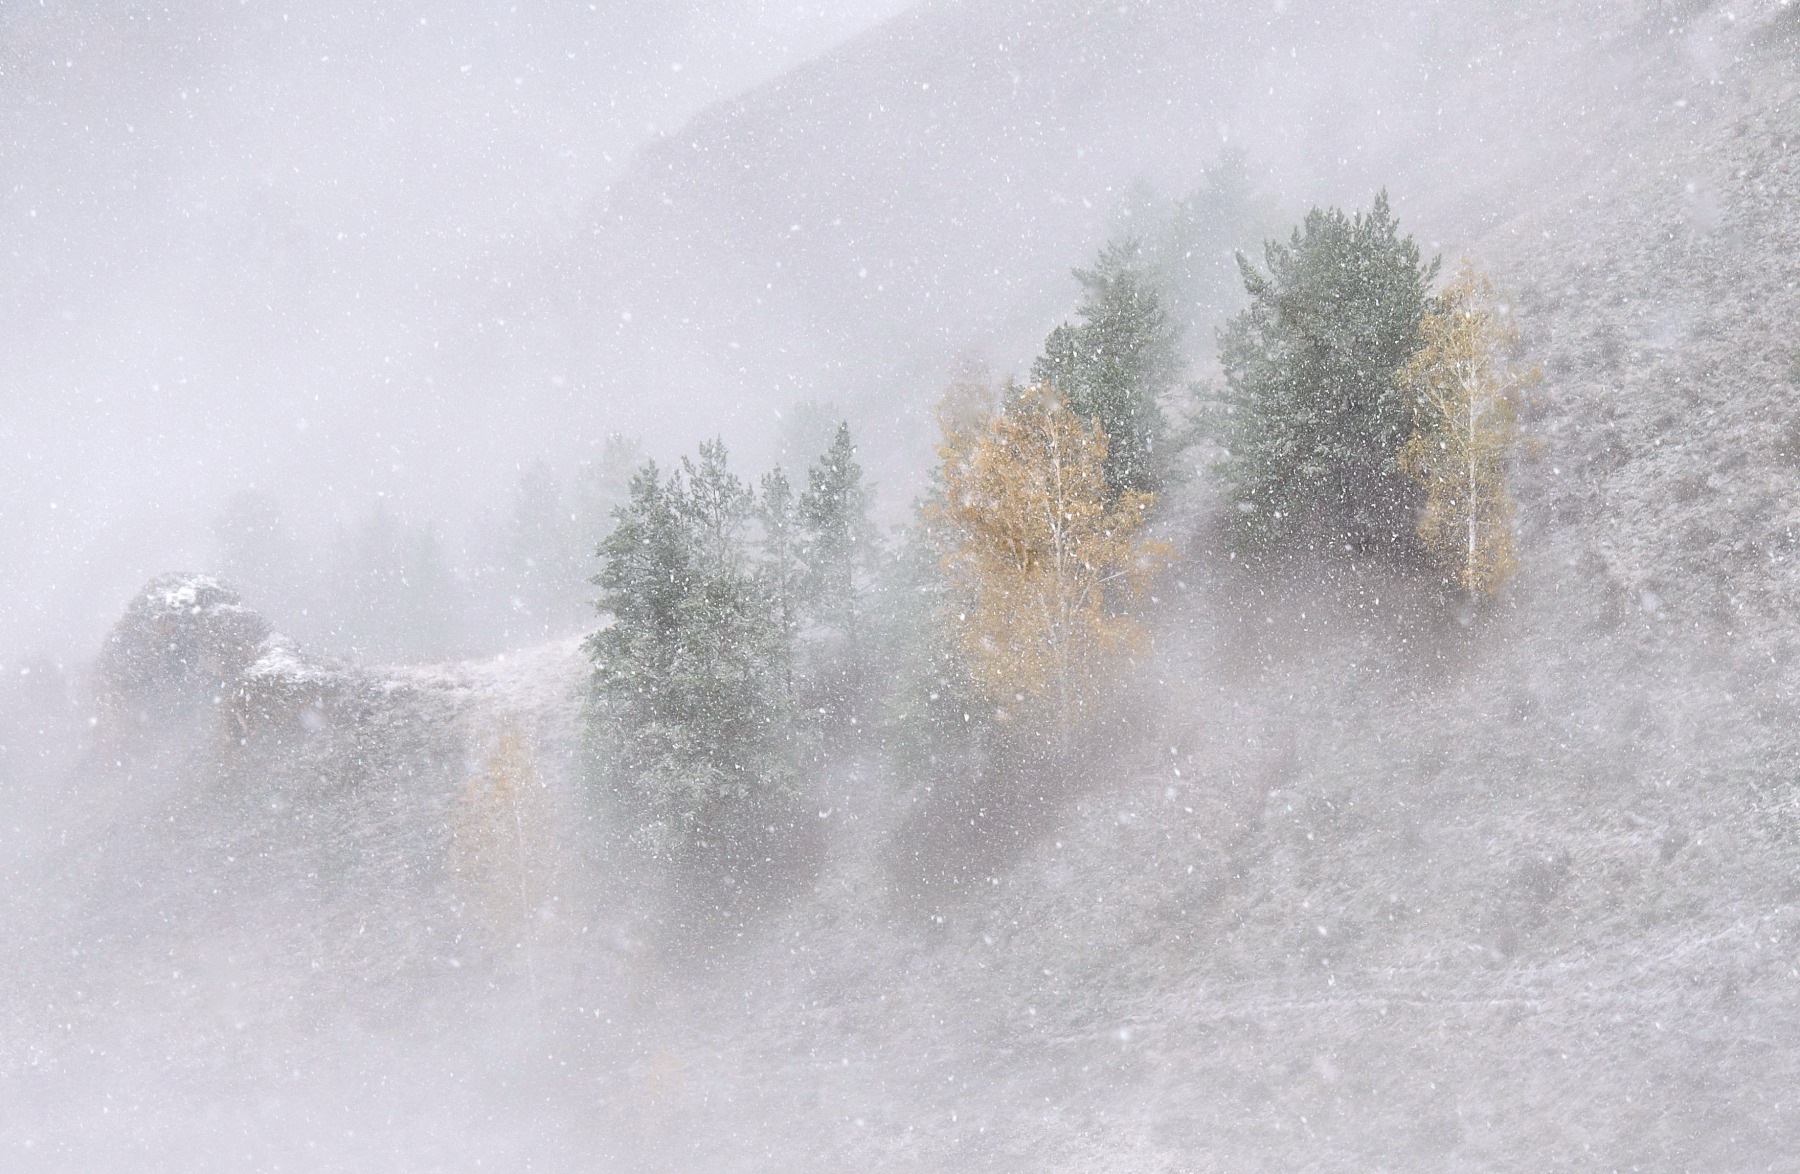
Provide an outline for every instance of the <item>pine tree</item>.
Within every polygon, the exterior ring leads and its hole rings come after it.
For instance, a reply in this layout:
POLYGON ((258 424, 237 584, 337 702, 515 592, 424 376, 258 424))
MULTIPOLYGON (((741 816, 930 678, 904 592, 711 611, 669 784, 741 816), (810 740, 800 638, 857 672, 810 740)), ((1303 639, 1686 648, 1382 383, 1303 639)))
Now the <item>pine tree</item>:
POLYGON ((597 729, 609 745, 613 778, 648 811, 647 837, 660 849, 732 834, 754 812, 791 790, 799 747, 788 686, 790 645, 778 602, 748 556, 746 533, 755 497, 730 470, 722 442, 702 445, 698 463, 684 458, 681 471, 664 483, 652 463, 639 472, 613 533, 601 544, 600 606, 614 621, 592 637, 587 645, 595 666, 592 696, 597 729))
POLYGON ((602 571, 591 581, 602 590, 596 607, 613 622, 590 637, 586 646, 596 666, 595 682, 614 723, 621 729, 640 730, 659 724, 672 709, 662 697, 677 662, 683 605, 693 587, 692 552, 672 501, 679 488, 665 485, 654 461, 647 461, 632 479, 627 502, 617 509, 615 529, 601 542, 602 571))
POLYGON ((1416 428, 1399 454, 1399 465, 1424 491, 1425 500, 1416 533, 1428 551, 1473 596, 1492 595, 1517 567, 1511 524, 1515 508, 1506 486, 1507 461, 1518 440, 1517 410, 1520 397, 1538 375, 1510 367, 1504 356, 1517 344, 1517 329, 1497 305, 1492 284, 1465 261, 1455 280, 1444 290, 1422 322, 1423 346, 1399 374, 1400 385, 1416 399, 1416 428))
POLYGON ((1097 423, 1080 419, 1049 388, 1033 387, 1020 391, 967 453, 946 444, 943 503, 937 510, 955 532, 955 546, 946 567, 971 601, 963 616, 960 644, 979 689, 1002 709, 1037 709, 1051 719, 1064 741, 1119 662, 1146 643, 1143 632, 1124 605, 1147 587, 1155 563, 1168 553, 1163 545, 1139 536, 1153 498, 1135 489, 1113 493, 1104 476, 1109 441, 1097 423))
POLYGON ((1229 455, 1219 468, 1230 487, 1238 535, 1254 545, 1291 537, 1303 527, 1318 526, 1329 540, 1387 547, 1410 540, 1415 493, 1396 465, 1396 454, 1413 430, 1414 405, 1394 377, 1420 346, 1420 324, 1438 261, 1422 263, 1416 243, 1400 234, 1383 191, 1370 212, 1348 217, 1338 210, 1314 209, 1285 245, 1271 240, 1265 247, 1267 275, 1238 258, 1251 305, 1220 331, 1220 359, 1226 382, 1222 438, 1229 455))
POLYGON ((1144 261, 1138 241, 1130 238, 1106 245, 1092 268, 1073 271, 1083 291, 1078 324, 1063 323, 1053 330, 1032 370, 1033 381, 1054 388, 1075 416, 1098 424, 1110 441, 1104 476, 1111 492, 1156 492, 1163 483, 1158 451, 1167 427, 1160 400, 1175 386, 1181 372, 1177 333, 1165 308, 1160 283, 1144 261))
MULTIPOLYGON (((800 521, 790 482, 778 465, 762 478, 756 512, 761 529, 759 574, 774 607, 784 638, 791 642, 798 633, 807 601, 807 568, 802 559, 800 521)), ((791 693, 791 676, 788 685, 791 693)))
POLYGON ((876 548, 867 513, 867 494, 847 424, 840 423, 829 448, 809 470, 807 486, 794 511, 801 565, 800 690, 805 708, 826 718, 825 726, 836 725, 847 714, 855 724, 854 708, 860 699, 863 676, 864 604, 876 548))
POLYGON ((798 511, 807 568, 809 608, 814 619, 854 643, 860 613, 861 573, 866 569, 873 553, 873 532, 868 519, 868 497, 848 425, 840 422, 829 450, 808 471, 808 487, 799 500, 798 511))

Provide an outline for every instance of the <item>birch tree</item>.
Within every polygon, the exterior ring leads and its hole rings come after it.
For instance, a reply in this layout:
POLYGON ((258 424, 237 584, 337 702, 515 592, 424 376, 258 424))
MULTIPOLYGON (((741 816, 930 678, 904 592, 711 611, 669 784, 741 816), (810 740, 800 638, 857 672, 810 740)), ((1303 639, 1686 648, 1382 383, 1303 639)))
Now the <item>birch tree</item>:
POLYGON ((457 800, 451 865, 465 886, 482 922, 491 931, 518 947, 534 994, 537 986, 533 940, 539 912, 550 898, 556 849, 549 795, 537 771, 531 748, 515 719, 508 716, 487 749, 481 769, 471 775, 457 800))
POLYGON ((1154 496, 1138 490, 1113 491, 1105 475, 1109 439, 1097 423, 1079 418, 1047 387, 1034 386, 1015 393, 1005 408, 976 433, 948 433, 943 450, 945 491, 939 510, 955 537, 945 568, 970 601, 960 617, 960 646, 979 690, 1001 708, 1037 708, 1054 717, 1066 748, 1068 734, 1123 660, 1146 646, 1146 634, 1125 607, 1148 588, 1156 563, 1167 556, 1166 546, 1140 535, 1154 496))
POLYGON ((1512 524, 1516 508, 1507 488, 1507 462, 1520 436, 1516 414, 1521 396, 1538 377, 1537 371, 1516 369, 1505 357, 1517 343, 1517 329, 1497 302, 1492 285, 1465 261, 1454 281, 1442 293, 1421 324, 1423 346, 1399 373, 1399 382, 1415 399, 1416 428, 1399 453, 1399 466, 1425 493, 1416 531, 1423 545, 1471 596, 1492 595, 1515 571, 1517 563, 1512 524))

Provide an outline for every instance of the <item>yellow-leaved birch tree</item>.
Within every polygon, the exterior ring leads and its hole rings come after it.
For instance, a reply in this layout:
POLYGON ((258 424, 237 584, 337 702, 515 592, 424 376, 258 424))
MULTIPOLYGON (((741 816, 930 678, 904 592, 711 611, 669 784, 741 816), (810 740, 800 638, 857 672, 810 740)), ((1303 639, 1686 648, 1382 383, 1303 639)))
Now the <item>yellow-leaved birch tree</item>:
POLYGON ((478 915, 488 929, 520 950, 531 987, 537 989, 534 940, 540 910, 550 898, 555 849, 549 795, 538 773, 529 742, 514 718, 507 716, 488 747, 481 769, 470 776, 458 798, 453 828, 452 866, 472 898, 478 915))
POLYGON ((1519 439, 1518 410, 1523 394, 1539 378, 1536 370, 1516 368, 1506 358, 1517 342, 1517 328, 1499 305, 1491 282, 1465 261, 1456 277, 1442 292, 1421 323, 1423 345, 1397 376, 1402 390, 1416 399, 1416 428, 1397 456, 1401 469, 1424 489, 1425 499, 1416 530, 1425 547, 1471 596, 1492 595, 1517 569, 1513 531, 1514 504, 1507 487, 1507 463, 1519 439))
POLYGON ((978 688, 1002 709, 1050 708, 1065 747, 1076 721, 1124 660, 1148 643, 1142 628, 1124 607, 1148 588, 1155 566, 1169 556, 1167 545, 1141 536, 1153 495, 1139 491, 1113 492, 1103 476, 1108 441, 1098 423, 1080 420, 1048 388, 1032 387, 1012 393, 1003 411, 978 419, 962 418, 954 430, 946 420, 941 515, 954 538, 945 569, 970 600, 958 638, 978 688))

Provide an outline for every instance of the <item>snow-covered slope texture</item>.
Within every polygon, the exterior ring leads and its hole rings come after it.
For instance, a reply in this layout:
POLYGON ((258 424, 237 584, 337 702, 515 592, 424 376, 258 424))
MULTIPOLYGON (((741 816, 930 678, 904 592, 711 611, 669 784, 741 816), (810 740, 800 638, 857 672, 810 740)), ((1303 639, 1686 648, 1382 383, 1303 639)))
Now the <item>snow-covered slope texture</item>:
POLYGON ((799 908, 743 970, 750 1024, 730 985, 703 1014, 685 1006, 672 1057, 670 1168, 755 1169, 764 1161, 816 1168, 1168 1171, 1789 1168, 1800 1132, 1800 1013, 1800 797, 1787 531, 1800 501, 1781 431, 1790 421, 1795 214, 1793 39, 1780 29, 1743 43, 1723 84, 1664 111, 1637 146, 1656 161, 1601 172, 1556 215, 1509 225, 1488 244, 1536 286, 1524 301, 1549 378, 1537 423, 1545 448, 1523 476, 1528 566, 1502 607, 1479 617, 1447 610, 1402 576, 1302 561, 1261 575, 1221 573, 1201 540, 1162 630, 1163 657, 1131 705, 1131 737, 1079 771, 1068 807, 1022 821, 993 800, 960 809, 983 828, 920 843, 903 814, 885 866, 854 831, 815 904, 799 908), (1680 334, 1660 334, 1672 303, 1680 334))
POLYGON ((1497 24, 1500 39, 1465 59, 1463 127, 1526 119, 1509 134, 1548 134, 1549 160, 1499 151, 1500 170, 1466 170, 1471 136, 1414 137, 1421 156, 1397 164, 1446 243, 1500 273, 1546 377, 1531 423, 1537 445, 1517 471, 1526 569, 1500 606, 1478 614, 1447 606, 1408 577, 1332 561, 1232 572, 1200 524, 1161 632, 1162 658, 1131 704, 1123 739, 1070 780, 1043 780, 1036 792, 1075 798, 1056 812, 911 796, 987 824, 863 810, 890 838, 853 830, 821 890, 744 970, 759 1013, 748 1031, 734 993, 682 1022, 680 1120, 698 1126, 722 1103, 740 1110, 728 1128, 683 1133, 691 1167, 756 1169, 758 1153, 892 1169, 1222 1170, 1786 1168, 1798 1139, 1800 825, 1792 545, 1800 498, 1793 442, 1800 298, 1800 19, 1790 5, 1527 9, 1497 24), (1520 65, 1517 87, 1501 85, 1523 27, 1582 63, 1570 97, 1520 65))

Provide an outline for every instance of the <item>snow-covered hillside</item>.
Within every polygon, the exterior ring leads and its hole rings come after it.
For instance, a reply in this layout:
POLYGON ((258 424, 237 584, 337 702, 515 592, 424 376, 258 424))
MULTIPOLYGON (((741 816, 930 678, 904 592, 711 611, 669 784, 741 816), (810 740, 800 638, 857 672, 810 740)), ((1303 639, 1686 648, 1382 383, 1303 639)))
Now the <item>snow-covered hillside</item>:
POLYGON ((1522 572, 1495 606, 1473 612, 1380 565, 1299 555, 1252 571, 1220 555, 1208 488, 1191 488, 1168 522, 1183 550, 1154 614, 1157 654, 1069 773, 1025 776, 1005 795, 908 777, 871 740, 816 781, 816 858, 798 884, 697 903, 623 851, 615 811, 580 782, 582 653, 572 642, 469 665, 378 668, 314 660, 202 577, 157 580, 114 630, 80 767, 8 859, 0 995, 0 1153, 17 1169, 1210 1170, 1788 1169, 1800 1140, 1800 666, 1794 628, 1800 463, 1800 10, 1787 3, 1383 7, 1381 21, 1341 6, 1012 5, 929 3, 848 48, 705 117, 643 159, 605 208, 643 252, 592 258, 628 353, 701 355, 691 378, 781 378, 800 391, 908 386, 907 409, 928 402, 935 366, 962 348, 1032 346, 1104 215, 1106 190, 1143 173, 1181 184, 1230 127, 1304 198, 1355 200, 1385 181, 1409 227, 1496 272, 1544 376, 1517 479, 1522 572), (645 286, 682 290, 700 267, 721 279, 688 323, 620 319, 645 286), (829 320, 798 349, 792 323, 829 320))
MULTIPOLYGON (((1296 219, 1312 201, 1360 206, 1385 185, 1407 227, 1450 251, 1473 250, 1488 231, 1544 207, 1631 151, 1644 121, 1685 94, 1698 98, 1779 7, 1756 13, 1551 0, 1522 4, 1212 4, 1149 0, 1117 5, 962 0, 921 5, 833 54, 707 113, 642 153, 596 208, 588 255, 572 264, 590 308, 579 324, 599 385, 655 389, 658 414, 728 387, 730 433, 754 435, 799 398, 835 399, 910 440, 883 479, 911 486, 930 442, 926 408, 958 359, 976 354, 1006 371, 1022 364, 1075 297, 1067 269, 1091 258, 1137 183, 1183 195, 1227 146, 1239 147, 1296 219)), ((713 428, 709 400, 689 429, 713 428)))

